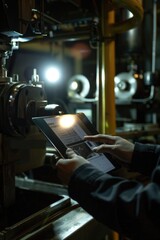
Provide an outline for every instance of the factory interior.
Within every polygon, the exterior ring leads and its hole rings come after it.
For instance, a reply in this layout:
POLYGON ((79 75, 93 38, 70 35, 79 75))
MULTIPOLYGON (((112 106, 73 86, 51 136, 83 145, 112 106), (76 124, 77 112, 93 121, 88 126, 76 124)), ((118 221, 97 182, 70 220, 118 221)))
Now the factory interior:
MULTIPOLYGON (((80 207, 78 203, 72 200, 68 194, 67 187, 61 183, 56 174, 55 164, 61 156, 57 149, 53 146, 32 121, 32 117, 50 116, 55 115, 84 113, 99 133, 121 136, 132 142, 153 143, 160 143, 160 51, 158 43, 160 36, 160 6, 158 1, 152 0, 124 0, 120 1, 114 0, 14 0, 10 1, 0 0, 0 142, 0 240, 46 240, 122 240, 120 235, 97 221, 80 207)), ((137 178, 146 181, 145 177, 139 174, 129 172, 124 168, 117 173, 132 178, 137 178)))

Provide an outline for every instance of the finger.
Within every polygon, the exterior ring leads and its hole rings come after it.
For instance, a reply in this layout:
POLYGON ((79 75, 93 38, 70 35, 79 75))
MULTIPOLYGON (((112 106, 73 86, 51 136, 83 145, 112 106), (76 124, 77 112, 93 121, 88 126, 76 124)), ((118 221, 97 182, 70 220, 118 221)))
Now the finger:
POLYGON ((114 144, 116 140, 116 137, 115 136, 100 134, 96 134, 98 135, 89 135, 84 137, 85 140, 89 140, 95 142, 100 142, 110 144, 114 144))
POLYGON ((92 150, 98 153, 106 153, 104 152, 112 153, 113 151, 113 145, 112 145, 100 144, 102 145, 93 148, 92 150))

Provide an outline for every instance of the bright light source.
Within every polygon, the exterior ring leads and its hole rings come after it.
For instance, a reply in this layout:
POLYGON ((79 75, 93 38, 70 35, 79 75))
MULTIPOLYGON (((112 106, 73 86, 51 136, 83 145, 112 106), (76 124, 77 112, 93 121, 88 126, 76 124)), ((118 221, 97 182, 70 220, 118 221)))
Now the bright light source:
POLYGON ((59 123, 62 128, 68 128, 72 127, 75 122, 75 118, 73 116, 69 115, 63 115, 61 118, 59 123))
POLYGON ((129 18, 132 18, 133 17, 133 13, 129 11, 129 18))
POLYGON ((85 98, 88 94, 90 90, 90 84, 88 79, 83 75, 75 75, 72 77, 71 78, 68 83, 68 96, 72 98, 73 97, 83 97, 85 98))
POLYGON ((70 86, 70 89, 73 90, 77 90, 78 86, 78 82, 74 81, 73 81, 70 86))
POLYGON ((61 70, 56 67, 51 67, 47 69, 45 74, 46 80, 52 83, 54 83, 58 81, 59 80, 60 80, 61 75, 60 71, 61 70))

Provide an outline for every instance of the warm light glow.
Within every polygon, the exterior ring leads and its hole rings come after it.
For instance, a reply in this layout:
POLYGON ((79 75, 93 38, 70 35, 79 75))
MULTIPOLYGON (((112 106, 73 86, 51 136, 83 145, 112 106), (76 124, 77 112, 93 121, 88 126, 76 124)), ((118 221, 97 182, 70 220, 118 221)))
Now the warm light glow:
POLYGON ((69 115, 64 115, 63 117, 62 115, 59 123, 61 127, 65 128, 69 128, 73 126, 75 122, 75 118, 73 116, 69 115))
POLYGON ((60 70, 56 67, 51 67, 47 69, 45 75, 47 81, 54 83, 58 81, 59 80, 60 80, 61 75, 60 70))

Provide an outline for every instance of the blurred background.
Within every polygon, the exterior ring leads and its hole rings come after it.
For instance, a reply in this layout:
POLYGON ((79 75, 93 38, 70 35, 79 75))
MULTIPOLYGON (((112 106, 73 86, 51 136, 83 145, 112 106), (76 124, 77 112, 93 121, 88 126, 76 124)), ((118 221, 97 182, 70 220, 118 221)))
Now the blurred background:
MULTIPOLYGON (((38 11, 32 12, 33 18, 30 23, 27 17, 31 17, 30 9, 28 3, 28 15, 25 7, 25 16, 23 15, 24 10, 21 8, 22 19, 17 19, 17 30, 21 26, 26 35, 33 38, 32 41, 28 41, 24 43, 19 43, 19 51, 14 51, 8 62, 8 69, 9 75, 18 74, 19 80, 29 82, 33 73, 33 69, 36 69, 37 73, 44 84, 48 102, 62 105, 67 112, 74 112, 83 111, 95 125, 98 125, 97 120, 97 102, 99 82, 97 75, 100 67, 98 58, 101 53, 98 48, 103 37, 100 28, 101 24, 99 17, 101 14, 101 7, 99 3, 95 1, 88 2, 78 1, 31 1, 29 5, 33 5, 42 12, 40 17, 38 11)), ((158 124, 159 114, 159 48, 157 43, 159 38, 159 5, 158 1, 143 1, 144 15, 142 22, 136 27, 110 37, 115 41, 115 50, 110 53, 110 59, 114 58, 115 66, 108 66, 114 68, 114 88, 115 98, 107 99, 107 101, 115 101, 116 116, 113 120, 115 125, 116 131, 132 129, 142 128, 146 125, 154 124, 158 124)), ((132 12, 122 7, 115 12, 115 21, 120 23, 133 16, 132 12)), ((14 6, 15 11, 18 11, 18 3, 8 3, 14 6)), ((113 86, 109 86, 111 92, 113 86)), ((110 108, 104 111, 110 112, 110 108)), ((24 2, 21 6, 23 9, 24 2)), ((107 37, 105 41, 109 41, 107 37)))

